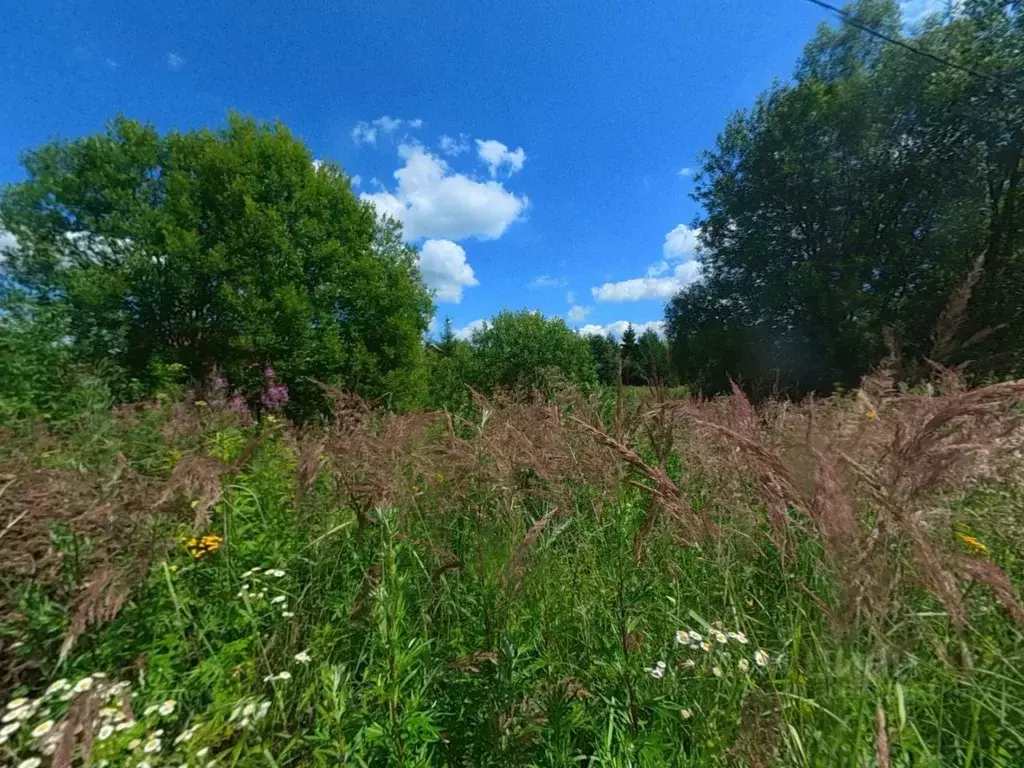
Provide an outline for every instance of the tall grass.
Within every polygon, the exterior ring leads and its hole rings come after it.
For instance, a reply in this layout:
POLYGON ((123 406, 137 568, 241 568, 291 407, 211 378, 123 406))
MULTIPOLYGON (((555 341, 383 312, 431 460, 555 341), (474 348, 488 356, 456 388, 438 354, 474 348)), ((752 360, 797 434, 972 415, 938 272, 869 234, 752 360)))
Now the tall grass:
POLYGON ((300 430, 271 418, 257 424, 214 403, 143 404, 115 412, 81 430, 12 432, 0 464, 0 573, 3 579, 3 689, 17 701, 1 750, 12 766, 36 755, 44 764, 333 766, 337 765, 568 766, 754 765, 1015 766, 1024 764, 1024 656, 1015 586, 1021 584, 1024 498, 1019 473, 1018 383, 965 392, 948 378, 929 393, 904 393, 879 377, 856 396, 754 409, 739 393, 714 402, 641 398, 636 407, 566 396, 560 404, 478 399, 472 417, 383 415, 341 396, 332 427, 300 430))

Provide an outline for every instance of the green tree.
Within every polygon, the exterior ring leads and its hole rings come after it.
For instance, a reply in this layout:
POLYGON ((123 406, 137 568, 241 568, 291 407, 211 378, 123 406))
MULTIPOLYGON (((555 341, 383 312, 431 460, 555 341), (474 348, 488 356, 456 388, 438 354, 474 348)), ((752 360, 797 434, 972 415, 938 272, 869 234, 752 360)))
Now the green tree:
POLYGON ((670 372, 670 364, 668 350, 664 342, 654 330, 648 329, 640 337, 637 342, 637 358, 641 378, 648 384, 659 383, 663 385, 668 383, 670 372))
POLYGON ((22 247, 5 264, 11 278, 43 301, 64 306, 75 351, 88 361, 116 360, 132 378, 147 382, 155 364, 180 363, 195 382, 218 370, 239 390, 257 393, 267 364, 289 388, 295 414, 306 414, 322 404, 318 380, 374 396, 389 396, 394 405, 414 405, 425 391, 422 341, 433 306, 417 269, 415 252, 404 244, 397 223, 378 220, 373 208, 354 197, 348 179, 335 165, 314 163, 310 151, 283 126, 232 115, 225 130, 159 134, 153 127, 118 117, 104 134, 47 145, 23 156, 28 179, 2 191, 0 215, 22 247))
POLYGON ((637 333, 630 323, 623 333, 620 348, 622 378, 623 384, 634 386, 644 384, 641 362, 638 356, 637 333))
POLYGON ((608 386, 615 386, 619 380, 621 360, 619 345, 611 335, 603 336, 596 334, 586 336, 595 366, 598 380, 601 384, 608 386))
MULTIPOLYGON (((823 27, 806 49, 792 85, 776 85, 749 110, 730 118, 713 151, 705 154, 695 193, 705 212, 693 223, 700 228, 705 280, 674 297, 665 314, 675 364, 683 379, 719 391, 732 376, 756 391, 780 384, 790 390, 827 392, 837 383, 851 386, 885 354, 885 335, 890 330, 907 360, 938 355, 947 363, 973 357, 978 373, 1010 373, 1024 366, 1024 336, 1005 331, 1024 322, 1024 259, 1021 252, 1024 109, 1020 85, 1009 91, 999 83, 1024 65, 1024 33, 1019 4, 967 0, 952 17, 924 24, 913 43, 981 73, 974 76, 874 38, 850 26, 823 27), (960 330, 960 342, 1001 325, 1005 329, 958 353, 959 344, 936 345, 931 332, 950 296, 982 252, 986 262, 960 330)), ((898 38, 903 28, 895 2, 864 0, 847 7, 853 17, 898 38)))
POLYGON ((473 333, 471 341, 472 352, 470 384, 487 393, 499 388, 511 388, 548 391, 558 378, 588 389, 597 383, 596 370, 588 342, 565 324, 560 318, 549 319, 536 312, 526 310, 518 312, 502 311, 481 329, 473 333))

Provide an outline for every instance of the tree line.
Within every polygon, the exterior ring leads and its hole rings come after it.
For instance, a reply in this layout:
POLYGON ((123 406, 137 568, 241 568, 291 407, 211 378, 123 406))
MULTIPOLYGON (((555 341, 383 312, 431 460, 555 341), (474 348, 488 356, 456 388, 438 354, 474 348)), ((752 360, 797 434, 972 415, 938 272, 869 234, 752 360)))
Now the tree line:
POLYGON ((852 26, 823 26, 806 48, 790 83, 777 84, 728 121, 695 177, 702 278, 672 298, 665 311, 666 341, 652 331, 583 338, 563 322, 528 312, 502 312, 467 340, 456 339, 449 324, 436 343, 425 336, 436 308, 400 227, 355 195, 342 168, 318 161, 284 126, 231 114, 225 129, 159 133, 152 127, 118 116, 102 134, 48 144, 22 156, 28 179, 0 190, 0 227, 15 238, 0 257, 0 415, 52 413, 81 380, 100 381, 113 401, 153 396, 175 380, 202 386, 214 380, 226 397, 253 410, 285 406, 295 418, 313 418, 327 408, 324 385, 345 388, 399 409, 451 406, 466 402, 467 392, 514 388, 549 390, 562 380, 580 387, 677 383, 709 396, 739 382, 754 394, 781 391, 796 395, 852 386, 889 351, 898 350, 909 372, 923 360, 966 365, 973 377, 1004 377, 1024 371, 1024 258, 1022 254, 1024 151, 1024 20, 1019 1, 966 0, 907 35, 893 0, 860 0, 846 8, 852 19, 918 50, 893 45, 852 26))

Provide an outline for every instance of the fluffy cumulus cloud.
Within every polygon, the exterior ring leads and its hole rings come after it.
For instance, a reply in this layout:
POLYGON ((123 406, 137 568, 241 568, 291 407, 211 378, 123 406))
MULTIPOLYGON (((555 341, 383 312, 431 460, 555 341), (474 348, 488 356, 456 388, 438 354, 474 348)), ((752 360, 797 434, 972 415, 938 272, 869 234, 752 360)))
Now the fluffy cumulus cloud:
POLYGON ((178 71, 183 68, 186 62, 185 58, 173 52, 168 52, 166 61, 168 69, 172 71, 178 71))
POLYGON ((470 147, 469 140, 470 138, 468 134, 460 133, 457 138, 446 135, 441 136, 439 142, 439 148, 442 153, 449 156, 457 156, 469 151, 470 147))
POLYGON ((678 175, 685 177, 690 177, 693 173, 693 169, 690 167, 684 167, 679 170, 678 175))
POLYGON ((487 321, 483 319, 477 319, 458 329, 454 333, 455 337, 461 340, 468 340, 472 338, 473 333, 484 328, 487 324, 487 321))
POLYGON ((581 322, 589 315, 592 310, 590 307, 586 307, 579 305, 573 305, 567 313, 567 319, 572 322, 581 322))
POLYGON ((374 204, 379 214, 385 214, 402 222, 406 239, 437 238, 457 240, 463 238, 495 239, 501 236, 511 224, 522 216, 529 204, 528 198, 511 193, 498 181, 480 181, 452 171, 445 161, 418 144, 401 144, 398 153, 404 164, 393 174, 398 183, 395 189, 361 194, 361 198, 374 204))
POLYGON ((355 144, 359 146, 375 146, 379 137, 395 134, 403 125, 413 129, 421 127, 423 123, 422 119, 417 118, 409 120, 394 118, 386 115, 370 121, 358 121, 351 131, 351 136, 355 144))
POLYGON ((649 299, 668 300, 683 288, 698 280, 700 276, 700 266, 698 261, 688 261, 675 266, 671 275, 662 277, 649 276, 617 282, 609 282, 591 289, 594 300, 609 302, 616 301, 631 301, 649 299))
POLYGON ((596 301, 630 301, 650 299, 667 300, 683 288, 698 280, 701 275, 700 263, 696 259, 699 230, 681 223, 666 234, 663 245, 663 259, 650 265, 644 276, 617 282, 608 282, 590 289, 596 301))
POLYGON ((668 259, 685 259, 692 258, 698 248, 698 238, 699 230, 680 223, 666 235, 663 246, 663 254, 668 259))
POLYGON ((433 290, 437 301, 459 303, 462 298, 463 288, 474 286, 479 284, 470 265, 467 263, 464 249, 450 240, 438 239, 429 239, 423 244, 419 254, 419 267, 426 285, 433 290))
POLYGON ((589 324, 578 329, 578 333, 585 336, 594 335, 606 336, 610 334, 615 338, 620 339, 630 323, 639 337, 648 330, 653 330, 660 336, 664 337, 664 321, 653 321, 642 323, 631 323, 625 320, 621 320, 604 325, 589 324))
POLYGON ((543 289, 564 287, 568 285, 568 281, 563 278, 550 276, 546 274, 542 274, 530 282, 527 287, 531 289, 543 289))
POLYGON ((526 155, 522 147, 512 151, 504 144, 496 140, 484 140, 476 139, 478 158, 488 166, 491 177, 495 178, 500 170, 504 167, 510 175, 521 170, 526 160, 526 155))

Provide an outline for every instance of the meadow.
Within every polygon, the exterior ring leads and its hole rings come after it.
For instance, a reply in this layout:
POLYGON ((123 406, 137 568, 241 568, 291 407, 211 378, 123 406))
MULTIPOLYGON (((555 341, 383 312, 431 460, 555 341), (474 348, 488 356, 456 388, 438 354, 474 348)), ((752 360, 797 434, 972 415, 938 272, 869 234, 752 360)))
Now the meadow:
POLYGON ((388 413, 336 391, 330 426, 295 426, 281 416, 254 417, 213 392, 176 393, 125 407, 85 397, 74 418, 54 425, 24 420, 6 428, 0 451, 0 550, 3 718, 0 752, 4 765, 249 766, 1016 766, 1024 764, 1024 612, 1015 595, 1024 579, 1020 409, 1024 381, 965 389, 951 373, 910 391, 879 371, 854 393, 818 400, 752 404, 739 392, 712 400, 608 390, 586 397, 568 389, 549 398, 479 397, 463 412, 388 413))

